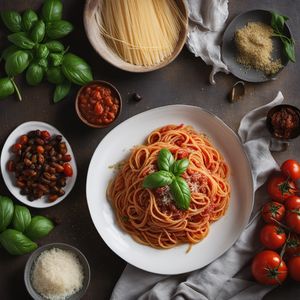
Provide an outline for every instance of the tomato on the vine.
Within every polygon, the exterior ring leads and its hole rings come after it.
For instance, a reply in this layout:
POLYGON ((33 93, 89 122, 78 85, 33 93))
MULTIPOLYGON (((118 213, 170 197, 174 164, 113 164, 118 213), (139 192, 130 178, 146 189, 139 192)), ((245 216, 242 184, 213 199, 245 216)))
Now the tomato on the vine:
POLYGON ((298 196, 290 196, 292 197, 288 198, 285 204, 286 208, 286 222, 289 227, 295 232, 299 234, 300 234, 300 197, 298 196))
POLYGON ((272 175, 269 179, 267 183, 267 189, 268 193, 273 200, 276 200, 280 202, 285 202, 286 199, 291 196, 295 194, 296 190, 296 188, 295 184, 292 180, 288 179, 285 176, 278 174, 275 175, 272 175))
POLYGON ((293 256, 295 257, 291 257, 288 261, 288 272, 291 278, 296 281, 300 281, 300 256, 293 256))
POLYGON ((285 209, 284 205, 278 202, 270 201, 271 202, 267 202, 263 207, 262 212, 262 217, 266 223, 273 224, 277 224, 276 221, 280 222, 283 218, 285 214, 285 209))
POLYGON ((271 224, 267 224, 261 229, 260 234, 260 240, 261 242, 266 248, 274 250, 279 248, 283 246, 286 240, 286 235, 283 229, 276 225, 271 224))
POLYGON ((287 275, 287 267, 285 263, 281 258, 279 254, 274 251, 268 250, 264 250, 256 255, 253 260, 251 267, 252 273, 255 279, 260 283, 267 285, 275 285, 280 284, 286 279, 287 275))
POLYGON ((285 253, 288 255, 296 255, 300 254, 300 236, 295 233, 291 233, 289 237, 287 238, 286 245, 285 253))
POLYGON ((284 175, 290 178, 295 181, 295 180, 300 179, 300 166, 299 162, 295 160, 290 159, 283 162, 283 164, 281 166, 281 170, 284 175))

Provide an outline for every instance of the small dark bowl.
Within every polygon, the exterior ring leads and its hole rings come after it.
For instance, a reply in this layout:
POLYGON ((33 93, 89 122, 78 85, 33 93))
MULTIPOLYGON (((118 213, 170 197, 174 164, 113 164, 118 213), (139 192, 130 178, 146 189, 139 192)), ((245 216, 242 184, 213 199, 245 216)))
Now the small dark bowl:
POLYGON ((94 80, 85 85, 81 87, 77 93, 75 102, 75 106, 76 112, 79 118, 82 122, 90 127, 95 128, 104 128, 109 126, 115 122, 117 120, 121 113, 122 109, 122 99, 120 94, 116 87, 109 83, 105 81, 99 80, 94 80), (110 89, 111 89, 115 96, 118 98, 120 106, 116 116, 113 121, 107 124, 99 124, 99 125, 88 122, 82 115, 79 108, 79 97, 82 91, 87 87, 94 84, 96 84, 101 85, 110 89))
POLYGON ((32 253, 27 262, 25 268, 24 273, 24 277, 25 285, 29 294, 35 300, 44 300, 46 299, 36 292, 32 285, 31 280, 31 274, 33 266, 36 260, 43 251, 49 250, 53 248, 56 248, 73 252, 79 260, 82 266, 84 274, 83 287, 76 293, 67 298, 70 300, 79 300, 83 297, 86 292, 90 282, 90 267, 88 262, 86 258, 83 253, 76 248, 70 245, 62 243, 54 243, 48 244, 40 247, 32 253))
POLYGON ((274 138, 282 140, 288 140, 293 139, 299 136, 300 134, 300 110, 296 107, 291 105, 285 104, 281 104, 283 105, 279 105, 275 106, 269 110, 267 114, 266 125, 269 131, 274 138), (272 119, 273 114, 281 110, 283 108, 288 108, 295 112, 297 114, 298 118, 298 126, 293 129, 295 130, 292 130, 288 138, 276 136, 274 133, 274 128, 271 122, 271 117, 272 119))

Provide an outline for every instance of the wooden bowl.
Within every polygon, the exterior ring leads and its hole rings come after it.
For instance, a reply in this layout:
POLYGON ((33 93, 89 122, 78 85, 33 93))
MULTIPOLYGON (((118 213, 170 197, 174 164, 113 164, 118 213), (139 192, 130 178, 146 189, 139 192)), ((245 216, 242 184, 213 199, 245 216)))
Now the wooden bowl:
POLYGON ((122 59, 106 44, 105 40, 101 34, 96 21, 94 14, 97 8, 98 4, 102 5, 103 1, 101 0, 87 0, 85 5, 83 18, 85 30, 88 38, 93 47, 100 56, 105 60, 116 67, 123 70, 131 72, 135 72, 139 73, 153 71, 164 67, 170 63, 175 59, 182 49, 186 41, 187 34, 188 30, 188 9, 184 0, 175 0, 178 6, 183 15, 184 19, 184 23, 180 32, 178 42, 175 48, 173 53, 162 62, 153 66, 141 66, 132 64, 127 62, 122 59))
POLYGON ((109 126, 115 122, 117 120, 121 113, 122 109, 122 99, 120 94, 116 87, 109 83, 105 81, 99 80, 94 80, 85 85, 81 87, 77 93, 75 101, 75 109, 78 116, 81 121, 88 126, 94 128, 104 128, 109 126), (95 84, 105 86, 111 89, 117 98, 118 98, 120 106, 116 116, 113 120, 113 121, 107 124, 101 124, 97 125, 89 122, 83 117, 79 108, 79 97, 82 91, 88 86, 92 85, 95 84))

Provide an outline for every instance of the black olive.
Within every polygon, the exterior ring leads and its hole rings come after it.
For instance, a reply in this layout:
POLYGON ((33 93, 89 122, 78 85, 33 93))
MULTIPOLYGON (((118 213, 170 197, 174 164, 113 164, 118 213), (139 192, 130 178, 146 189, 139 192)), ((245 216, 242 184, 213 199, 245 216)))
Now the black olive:
POLYGON ((142 100, 142 96, 141 95, 137 93, 133 93, 132 97, 134 101, 138 102, 142 100))

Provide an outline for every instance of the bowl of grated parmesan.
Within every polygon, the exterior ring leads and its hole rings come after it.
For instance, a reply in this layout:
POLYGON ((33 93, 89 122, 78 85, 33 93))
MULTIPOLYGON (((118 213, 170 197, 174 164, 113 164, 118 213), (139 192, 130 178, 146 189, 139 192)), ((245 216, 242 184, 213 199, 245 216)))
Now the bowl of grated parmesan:
POLYGON ((33 299, 38 300, 78 300, 82 298, 88 288, 90 279, 90 269, 89 264, 85 256, 76 248, 70 245, 62 243, 53 243, 41 247, 32 253, 25 266, 24 277, 26 288, 33 299))
MULTIPOLYGON (((272 16, 270 11, 264 10, 252 10, 243 13, 235 17, 229 24, 224 33, 222 43, 222 58, 224 62, 228 67, 230 72, 238 78, 245 81, 258 83, 276 79, 277 76, 287 64, 288 60, 284 52, 283 45, 279 38, 275 37, 271 24, 271 20, 272 16)), ((285 22, 284 29, 285 36, 292 38, 290 30, 285 22)))

